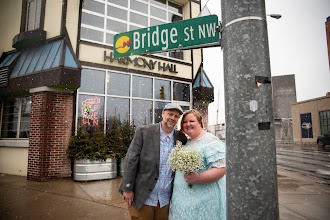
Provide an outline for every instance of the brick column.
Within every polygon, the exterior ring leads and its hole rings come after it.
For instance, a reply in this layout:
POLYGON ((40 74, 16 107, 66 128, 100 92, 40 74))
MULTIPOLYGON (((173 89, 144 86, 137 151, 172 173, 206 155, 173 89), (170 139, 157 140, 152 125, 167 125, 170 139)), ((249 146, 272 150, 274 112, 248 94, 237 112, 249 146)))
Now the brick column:
POLYGON ((28 162, 28 168, 27 177, 29 180, 42 181, 46 181, 57 178, 70 177, 71 173, 71 165, 66 156, 66 151, 72 131, 73 116, 73 94, 69 93, 43 91, 41 92, 32 93, 31 115, 30 128, 28 162))

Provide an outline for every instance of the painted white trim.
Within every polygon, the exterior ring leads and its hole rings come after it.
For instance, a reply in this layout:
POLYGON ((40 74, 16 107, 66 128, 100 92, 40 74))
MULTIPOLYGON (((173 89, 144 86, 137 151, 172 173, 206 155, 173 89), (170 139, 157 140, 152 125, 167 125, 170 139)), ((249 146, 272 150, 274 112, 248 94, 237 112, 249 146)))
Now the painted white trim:
POLYGON ((46 92, 44 91, 55 92, 71 93, 74 93, 74 90, 65 89, 59 88, 55 88, 44 86, 42 87, 34 88, 29 90, 29 93, 46 92))
POLYGON ((265 21, 267 20, 261 17, 255 16, 246 16, 248 17, 243 17, 235 19, 229 22, 224 26, 227 27, 233 24, 234 23, 235 23, 246 20, 258 20, 265 21))
POLYGON ((0 140, 0 147, 29 147, 29 141, 28 139, 22 140, 15 140, 17 139, 13 140, 8 139, 4 140, 0 140))

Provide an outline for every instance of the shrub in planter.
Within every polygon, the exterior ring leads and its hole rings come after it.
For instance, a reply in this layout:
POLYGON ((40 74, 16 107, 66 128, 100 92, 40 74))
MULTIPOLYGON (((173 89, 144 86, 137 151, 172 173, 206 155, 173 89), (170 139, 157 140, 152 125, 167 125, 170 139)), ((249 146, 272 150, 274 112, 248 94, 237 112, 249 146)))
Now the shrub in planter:
POLYGON ((122 139, 122 144, 121 146, 118 150, 118 172, 119 176, 123 176, 124 172, 124 160, 129 147, 132 140, 134 136, 135 130, 133 126, 131 124, 129 120, 125 120, 121 126, 120 129, 120 131, 122 139))
POLYGON ((76 135, 71 137, 67 151, 68 158, 72 160, 84 159, 91 160, 99 160, 104 161, 109 158, 116 158, 116 153, 109 150, 107 144, 105 140, 104 133, 102 130, 98 130, 90 135, 88 132, 83 131, 81 126, 78 130, 76 135))
POLYGON ((91 135, 83 130, 82 126, 77 130, 77 134, 70 139, 69 145, 67 151, 68 156, 74 163, 74 180, 79 181, 96 180, 116 178, 117 174, 117 170, 116 153, 108 149, 108 146, 105 140, 104 132, 101 130, 96 131, 91 135))
POLYGON ((79 127, 77 131, 77 134, 71 137, 67 150, 67 154, 69 159, 72 161, 79 159, 89 159, 89 155, 86 155, 87 152, 91 150, 86 150, 86 149, 91 147, 91 143, 90 134, 84 131, 83 132, 83 127, 79 127))
POLYGON ((108 153, 114 155, 117 159, 122 145, 122 135, 121 137, 119 126, 118 127, 119 122, 117 118, 115 116, 112 121, 111 127, 110 130, 107 130, 105 136, 105 145, 106 143, 108 153))
POLYGON ((118 157, 121 158, 125 158, 127 151, 133 138, 135 133, 135 129, 134 128, 131 124, 130 121, 126 120, 125 120, 121 126, 120 128, 120 132, 122 137, 122 145, 118 152, 118 157))

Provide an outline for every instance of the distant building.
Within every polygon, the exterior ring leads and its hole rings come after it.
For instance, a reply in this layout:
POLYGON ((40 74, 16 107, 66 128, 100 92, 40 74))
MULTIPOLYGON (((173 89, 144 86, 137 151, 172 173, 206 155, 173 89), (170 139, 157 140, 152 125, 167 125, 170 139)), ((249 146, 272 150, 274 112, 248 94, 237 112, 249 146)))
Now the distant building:
POLYGON ((276 76, 272 77, 272 87, 273 105, 273 109, 275 132, 275 138, 276 142, 285 142, 285 143, 293 141, 292 128, 292 121, 291 104, 297 101, 296 97, 295 74, 290 75, 276 76))
POLYGON ((327 21, 325 23, 326 29, 327 43, 328 51, 329 67, 330 69, 330 15, 328 18, 327 16, 327 21))
POLYGON ((317 137, 330 131, 330 94, 325 96, 300 102, 293 103, 291 107, 292 108, 293 124, 293 137, 294 143, 299 144, 316 144, 317 137))

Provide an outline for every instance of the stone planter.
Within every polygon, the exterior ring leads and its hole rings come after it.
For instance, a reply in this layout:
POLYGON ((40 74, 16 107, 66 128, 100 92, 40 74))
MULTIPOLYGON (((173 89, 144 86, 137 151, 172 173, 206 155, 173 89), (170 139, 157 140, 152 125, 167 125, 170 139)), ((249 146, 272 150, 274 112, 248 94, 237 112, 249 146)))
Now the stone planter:
POLYGON ((119 158, 118 161, 118 176, 123 176, 124 174, 124 168, 125 158, 119 158))
POLYGON ((73 179, 76 181, 88 181, 95 180, 112 179, 117 177, 117 163, 116 159, 108 159, 105 161, 93 161, 81 159, 80 160, 76 160, 74 163, 74 168, 73 179))

